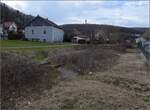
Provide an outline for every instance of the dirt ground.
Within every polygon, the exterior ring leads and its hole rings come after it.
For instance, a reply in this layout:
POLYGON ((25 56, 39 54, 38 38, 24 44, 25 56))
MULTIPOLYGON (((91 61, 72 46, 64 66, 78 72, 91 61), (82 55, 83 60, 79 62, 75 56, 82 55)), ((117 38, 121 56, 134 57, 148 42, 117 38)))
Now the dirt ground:
POLYGON ((144 63, 139 51, 135 50, 121 55, 119 60, 118 63, 108 70, 103 72, 91 73, 87 75, 83 75, 78 76, 75 78, 62 81, 57 85, 53 87, 50 91, 45 91, 45 95, 41 96, 41 98, 34 101, 29 101, 28 104, 23 105, 23 104, 18 105, 18 109, 21 110, 150 110, 150 74, 148 68, 144 63))

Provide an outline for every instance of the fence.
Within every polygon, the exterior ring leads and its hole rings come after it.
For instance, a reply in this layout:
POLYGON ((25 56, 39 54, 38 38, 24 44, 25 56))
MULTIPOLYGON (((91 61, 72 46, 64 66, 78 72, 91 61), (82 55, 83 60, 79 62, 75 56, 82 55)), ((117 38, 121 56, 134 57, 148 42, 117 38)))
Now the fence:
POLYGON ((138 44, 139 49, 141 50, 146 59, 146 63, 150 65, 150 42, 144 41, 140 41, 138 44))

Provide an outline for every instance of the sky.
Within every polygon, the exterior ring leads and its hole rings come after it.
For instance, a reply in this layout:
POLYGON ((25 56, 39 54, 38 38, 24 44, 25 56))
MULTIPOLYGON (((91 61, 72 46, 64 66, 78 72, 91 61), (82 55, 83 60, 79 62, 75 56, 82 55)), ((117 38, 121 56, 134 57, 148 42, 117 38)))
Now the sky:
POLYGON ((149 0, 123 0, 121 1, 113 0, 105 1, 107 0, 87 1, 65 1, 61 0, 49 1, 24 1, 26 0, 18 1, 3 0, 1 1, 14 8, 18 10, 27 14, 30 14, 34 16, 37 16, 38 14, 43 17, 47 18, 52 21, 59 25, 64 24, 72 24, 76 23, 80 24, 84 23, 85 19, 86 19, 88 23, 93 24, 103 24, 114 25, 130 27, 148 27, 150 26, 149 15, 150 17, 149 11, 150 7, 149 6, 149 0))

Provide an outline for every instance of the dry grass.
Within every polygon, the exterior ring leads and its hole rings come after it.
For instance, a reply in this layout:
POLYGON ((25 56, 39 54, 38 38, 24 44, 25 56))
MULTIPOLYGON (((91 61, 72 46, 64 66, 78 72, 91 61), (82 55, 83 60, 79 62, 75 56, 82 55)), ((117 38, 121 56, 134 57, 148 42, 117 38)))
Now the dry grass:
POLYGON ((27 98, 32 93, 37 93, 37 94, 46 89, 50 88, 50 87, 56 82, 52 80, 56 80, 57 76, 57 74, 52 68, 48 68, 43 66, 40 66, 29 58, 25 56, 21 56, 15 53, 11 53, 3 52, 1 54, 1 77, 1 93, 2 99, 1 101, 2 109, 6 110, 12 108, 10 109, 15 109, 15 105, 18 98, 23 97, 27 98), (50 69, 52 70, 49 70, 50 69))
POLYGON ((42 108, 46 110, 92 110, 125 110, 127 109, 128 110, 129 108, 135 110, 148 110, 148 109, 143 99, 142 101, 141 98, 136 96, 131 90, 131 92, 124 89, 120 88, 110 85, 103 83, 99 81, 89 80, 73 80, 75 81, 67 82, 63 82, 56 87, 52 89, 52 90, 48 96, 49 97, 44 97, 40 100, 35 101, 32 105, 29 105, 33 107, 25 107, 25 110, 41 110, 42 108))
POLYGON ((92 72, 100 71, 104 71, 110 68, 116 62, 119 57, 119 56, 115 49, 110 48, 110 46, 106 47, 105 46, 101 46, 95 45, 97 46, 87 46, 79 48, 79 46, 76 50, 76 48, 72 48, 59 51, 55 52, 49 54, 49 60, 53 65, 60 64, 64 64, 66 68, 68 68, 72 70, 81 74, 92 72))
MULTIPOLYGON (((60 81, 60 83, 50 89, 45 89, 43 93, 38 96, 34 96, 38 99, 32 100, 17 100, 16 106, 16 110, 150 110, 150 76, 148 68, 144 63, 142 58, 137 50, 131 51, 126 53, 121 47, 117 48, 117 46, 96 46, 91 46, 93 47, 84 46, 76 48, 70 48, 59 50, 52 51, 48 53, 50 64, 57 64, 64 63, 65 65, 64 67, 77 72, 82 73, 88 73, 92 71, 92 74, 88 74, 80 75, 73 79, 66 80, 60 81), (80 71, 77 70, 80 69, 80 71)), ((15 59, 10 59, 5 63, 7 68, 8 61, 16 63, 10 63, 10 65, 16 64, 13 66, 20 68, 19 71, 22 70, 20 65, 27 60, 16 61, 15 59)), ((46 67, 37 68, 37 64, 36 63, 32 66, 39 71, 38 72, 42 71, 47 69, 46 67)), ((48 83, 45 77, 39 77, 45 80, 46 84, 52 83, 51 80, 48 83)), ((25 63, 26 67, 34 63, 25 63)), ((56 77, 52 77, 50 78, 55 80, 56 77)), ((28 73, 30 69, 25 69, 28 73)), ((33 70, 36 71, 33 68, 32 73, 34 73, 33 70)), ((21 58, 18 55, 17 58, 21 58)), ((40 84, 45 84, 44 82, 40 84)), ((13 71, 16 73, 16 70, 13 71)), ((5 58, 5 54, 3 57, 5 58)))
POLYGON ((147 68, 142 61, 141 57, 139 56, 139 52, 135 51, 133 53, 129 52, 131 53, 122 54, 117 65, 115 65, 110 69, 106 71, 100 72, 95 73, 91 75, 88 75, 80 76, 75 79, 74 79, 67 81, 63 81, 52 89, 53 90, 49 91, 47 95, 42 97, 41 99, 34 102, 27 106, 23 106, 25 107, 21 109, 23 110, 149 110, 150 108, 150 99, 149 101, 150 95, 150 75, 147 70, 147 68))

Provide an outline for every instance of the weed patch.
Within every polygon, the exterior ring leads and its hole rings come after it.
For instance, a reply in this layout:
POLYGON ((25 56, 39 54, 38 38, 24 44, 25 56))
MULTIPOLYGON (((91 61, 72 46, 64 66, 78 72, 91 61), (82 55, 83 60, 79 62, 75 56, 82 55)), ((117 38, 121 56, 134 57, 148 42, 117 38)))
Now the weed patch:
POLYGON ((108 76, 103 76, 99 77, 96 77, 96 79, 103 82, 107 84, 112 84, 112 85, 127 89, 128 90, 134 90, 136 92, 150 92, 150 88, 149 84, 145 83, 141 83, 135 80, 131 79, 132 80, 125 78, 118 77, 108 76))
POLYGON ((91 72, 100 71, 104 71, 108 69, 116 62, 119 57, 114 50, 110 49, 109 48, 105 49, 98 47, 92 47, 90 46, 83 49, 83 47, 80 49, 73 49, 57 51, 57 52, 49 54, 49 62, 51 62, 53 64, 64 64, 66 68, 72 69, 72 70, 81 74, 83 74, 91 72))
POLYGON ((56 83, 58 77, 58 73, 52 68, 47 67, 45 66, 41 66, 37 63, 35 62, 31 59, 25 56, 21 56, 15 53, 10 53, 4 52, 6 53, 1 53, 1 60, 0 58, 1 64, 1 88, 2 104, 1 104, 3 109, 15 109, 16 102, 17 98, 22 97, 27 97, 34 93, 36 94, 40 93, 44 90, 52 87, 52 85, 56 83))

